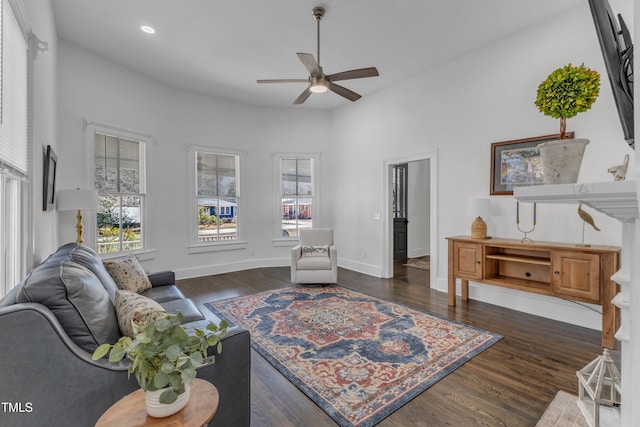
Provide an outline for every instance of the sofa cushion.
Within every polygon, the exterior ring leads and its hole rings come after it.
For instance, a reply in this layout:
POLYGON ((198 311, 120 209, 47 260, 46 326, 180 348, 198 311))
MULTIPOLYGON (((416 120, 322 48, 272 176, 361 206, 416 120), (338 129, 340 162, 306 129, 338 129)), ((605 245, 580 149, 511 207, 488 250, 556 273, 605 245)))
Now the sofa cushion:
POLYGON ((184 294, 179 290, 177 286, 173 285, 167 285, 163 286, 152 287, 140 294, 151 299, 157 302, 163 302, 172 300, 181 299, 185 298, 184 294))
POLYGON ((47 258, 43 263, 58 263, 65 260, 71 260, 89 269, 101 282, 107 291, 113 304, 115 301, 115 294, 118 288, 115 282, 104 266, 102 259, 94 250, 87 246, 75 242, 63 245, 47 258))
POLYGON ((183 323, 191 322, 205 319, 205 317, 202 313, 190 299, 179 299, 177 300, 166 301, 160 303, 163 308, 170 314, 175 314, 179 312, 183 314, 184 318, 183 323))
POLYGON ((331 259, 327 256, 303 256, 298 260, 297 265, 297 270, 331 270, 331 259))
POLYGON ((127 290, 140 293, 151 288, 151 283, 148 278, 142 267, 139 263, 136 257, 132 255, 129 255, 121 259, 106 261, 103 262, 106 269, 113 278, 119 289, 123 290, 127 290))
POLYGON ((134 338, 134 333, 133 324, 140 326, 164 317, 167 313, 159 303, 140 294, 131 291, 123 290, 117 290, 115 299, 116 301, 115 306, 120 330, 122 334, 134 338))
POLYGON ((306 246, 329 245, 333 245, 333 229, 317 229, 301 229, 299 233, 299 241, 300 245, 306 246))
POLYGON ((107 292, 98 278, 89 270, 83 266, 72 261, 46 262, 35 268, 24 280, 24 284, 16 296, 16 303, 35 302, 45 305, 51 310, 71 339, 80 347, 91 354, 102 343, 113 343, 120 338, 120 334, 115 310, 107 292))

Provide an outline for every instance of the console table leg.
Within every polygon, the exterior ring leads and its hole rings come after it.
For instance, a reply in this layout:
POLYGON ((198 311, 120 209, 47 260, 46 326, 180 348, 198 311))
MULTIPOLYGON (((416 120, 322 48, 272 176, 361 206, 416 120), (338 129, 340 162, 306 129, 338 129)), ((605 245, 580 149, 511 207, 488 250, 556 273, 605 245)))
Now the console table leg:
POLYGON ((455 308, 456 302, 456 279, 454 275, 454 245, 452 240, 449 240, 448 245, 448 305, 455 308))
POLYGON ((461 292, 462 300, 464 301, 468 301, 469 299, 469 280, 461 279, 461 292))
POLYGON ((602 347, 613 349, 615 348, 615 334, 618 328, 619 316, 619 309, 611 303, 618 291, 618 285, 610 278, 619 267, 619 258, 617 254, 609 254, 603 256, 602 269, 602 277, 605 278, 601 288, 603 294, 602 297, 602 347))
POLYGON ((451 274, 448 281, 448 305, 454 307, 456 306, 456 279, 451 274))

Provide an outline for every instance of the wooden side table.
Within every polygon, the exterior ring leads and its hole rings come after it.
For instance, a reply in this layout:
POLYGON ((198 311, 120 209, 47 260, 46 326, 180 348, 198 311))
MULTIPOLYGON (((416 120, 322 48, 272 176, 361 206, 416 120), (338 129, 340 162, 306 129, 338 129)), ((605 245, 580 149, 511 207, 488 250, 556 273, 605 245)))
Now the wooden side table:
POLYGON ((473 239, 468 236, 448 237, 448 305, 454 307, 456 303, 456 279, 460 279, 462 300, 469 300, 469 281, 561 298, 567 300, 602 305, 602 346, 613 349, 615 345, 615 333, 619 326, 619 312, 612 302, 618 291, 618 285, 610 278, 620 267, 620 248, 611 246, 578 246, 573 244, 552 242, 525 242, 521 240, 496 238, 486 239, 473 239))
POLYGON ((139 389, 127 395, 111 406, 100 418, 96 423, 96 427, 119 427, 152 426, 193 427, 205 426, 212 419, 216 412, 219 404, 219 393, 215 386, 207 381, 197 378, 191 385, 190 398, 188 403, 183 409, 169 417, 155 418, 147 415, 145 404, 145 391, 139 389))

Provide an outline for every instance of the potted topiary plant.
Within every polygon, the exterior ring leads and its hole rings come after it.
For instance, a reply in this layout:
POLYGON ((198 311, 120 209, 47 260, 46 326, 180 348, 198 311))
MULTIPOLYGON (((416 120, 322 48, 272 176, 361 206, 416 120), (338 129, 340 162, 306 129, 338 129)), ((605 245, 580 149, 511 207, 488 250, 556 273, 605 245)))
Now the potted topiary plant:
POLYGON ((110 363, 120 361, 126 356, 132 361, 127 372, 134 373, 140 387, 146 392, 147 414, 156 417, 169 416, 183 408, 189 400, 189 385, 196 377, 196 368, 201 365, 207 356, 207 348, 215 345, 218 353, 222 353, 222 343, 221 338, 225 336, 228 328, 227 322, 222 320, 219 325, 208 323, 206 332, 195 328, 195 335, 189 335, 182 325, 183 315, 179 313, 175 315, 168 315, 153 322, 141 325, 133 325, 135 337, 122 336, 115 344, 101 344, 92 355, 93 360, 97 360, 108 355, 110 363))
POLYGON ((535 104, 543 114, 560 119, 560 129, 559 140, 546 142, 538 145, 542 160, 545 184, 576 183, 580 166, 586 145, 590 143, 588 139, 579 139, 569 140, 565 139, 566 129, 566 120, 590 109, 599 95, 600 83, 600 76, 598 72, 585 67, 583 63, 579 68, 569 64, 555 70, 538 86, 535 104))

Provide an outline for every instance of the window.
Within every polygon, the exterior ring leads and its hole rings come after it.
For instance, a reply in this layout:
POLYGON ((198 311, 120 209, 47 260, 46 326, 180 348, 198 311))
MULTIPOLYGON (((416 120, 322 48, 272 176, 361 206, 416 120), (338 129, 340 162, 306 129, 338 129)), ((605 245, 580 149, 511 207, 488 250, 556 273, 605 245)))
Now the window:
POLYGON ((0 288, 0 297, 4 296, 14 285, 18 283, 23 273, 23 266, 21 230, 23 226, 21 212, 23 212, 22 201, 21 195, 24 181, 19 177, 7 171, 0 171, 0 191, 2 211, 0 213, 2 220, 0 224, 0 241, 2 241, 2 252, 3 256, 0 264, 2 273, 1 278, 5 288, 0 288))
POLYGON ((194 151, 195 164, 197 219, 197 244, 225 241, 238 241, 239 189, 239 155, 201 151, 194 151))
POLYGON ((311 228, 313 224, 314 210, 318 210, 315 204, 315 194, 314 163, 316 159, 310 156, 302 157, 282 155, 278 156, 279 164, 279 184, 280 192, 279 197, 280 237, 298 237, 300 229, 311 228))
POLYGON ((144 247, 143 234, 144 227, 143 214, 146 189, 145 181, 145 142, 95 131, 94 136, 93 154, 94 152, 95 187, 98 192, 97 233, 97 253, 121 252, 141 249, 144 247))
POLYGON ((24 275, 28 261, 27 256, 30 238, 29 225, 24 219, 30 217, 28 203, 31 197, 28 181, 30 176, 29 157, 28 114, 28 45, 16 18, 19 14, 15 14, 7 0, 0 0, 0 12, 2 28, 2 68, 0 73, 2 78, 0 138, 0 297, 4 296, 20 279, 24 275))

